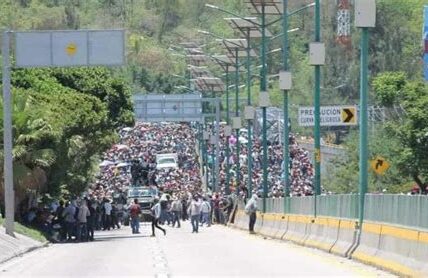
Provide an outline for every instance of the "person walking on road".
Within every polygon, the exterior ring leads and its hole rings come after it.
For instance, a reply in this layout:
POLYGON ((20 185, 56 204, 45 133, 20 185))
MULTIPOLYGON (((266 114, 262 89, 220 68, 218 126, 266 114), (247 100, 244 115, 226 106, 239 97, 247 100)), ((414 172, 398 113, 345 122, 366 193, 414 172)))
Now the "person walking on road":
POLYGON ((179 228, 181 227, 180 222, 181 213, 182 209, 182 205, 181 200, 179 200, 176 196, 173 201, 171 206, 172 216, 172 227, 174 227, 177 222, 177 228, 179 228))
POLYGON ((112 206, 109 200, 107 199, 106 198, 104 205, 104 211, 105 215, 104 228, 103 230, 109 230, 110 232, 112 220, 111 213, 112 215, 112 206))
POLYGON ((245 207, 245 211, 248 216, 249 214, 249 233, 251 234, 255 234, 254 229, 254 228, 256 221, 257 204, 257 200, 258 198, 256 194, 253 194, 251 199, 248 202, 245 207))
POLYGON ((155 199, 154 201, 155 205, 151 208, 152 216, 152 235, 150 236, 154 237, 155 235, 155 228, 160 229, 162 232, 163 230, 164 235, 166 235, 166 230, 159 226, 159 220, 161 216, 161 206, 159 202, 159 199, 155 199))
POLYGON ((88 207, 87 208, 87 204, 86 200, 82 200, 80 205, 79 208, 77 216, 78 226, 77 240, 80 241, 87 241, 88 239, 88 234, 87 219, 90 215, 90 211, 88 207))
POLYGON ((188 212, 191 217, 192 231, 192 233, 198 233, 199 221, 200 216, 201 212, 201 203, 198 198, 197 196, 194 196, 191 202, 188 210, 190 210, 188 212))
POLYGON ((203 198, 203 201, 201 206, 202 220, 201 226, 203 226, 203 224, 206 224, 208 228, 209 227, 211 226, 211 221, 210 216, 211 210, 211 206, 209 202, 206 198, 203 198))
POLYGON ((131 223, 132 233, 135 234, 139 234, 139 216, 141 213, 141 208, 138 202, 138 199, 134 199, 134 204, 131 205, 129 209, 130 211, 131 223))

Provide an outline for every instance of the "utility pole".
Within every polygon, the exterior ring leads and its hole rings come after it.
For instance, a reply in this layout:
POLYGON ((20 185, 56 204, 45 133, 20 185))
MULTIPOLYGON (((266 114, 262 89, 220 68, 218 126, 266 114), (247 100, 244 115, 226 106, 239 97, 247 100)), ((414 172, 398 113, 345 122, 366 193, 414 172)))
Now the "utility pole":
POLYGON ((360 151, 359 164, 359 238, 361 234, 364 216, 365 196, 367 192, 368 182, 368 137, 367 133, 368 123, 368 66, 369 31, 369 28, 375 27, 376 21, 376 4, 375 0, 355 0, 355 26, 361 29, 360 54, 360 128, 359 147, 360 151))
POLYGON ((11 32, 7 31, 3 35, 3 44, 2 48, 3 64, 3 75, 2 79, 3 85, 3 113, 4 159, 4 176, 5 198, 5 224, 6 234, 14 237, 14 225, 15 203, 15 197, 13 181, 13 162, 12 147, 13 149, 12 140, 12 116, 11 77, 10 48, 10 38, 11 32))
MULTIPOLYGON (((284 84, 283 91, 283 108, 284 130, 283 152, 284 178, 284 213, 287 212, 287 203, 290 192, 289 179, 289 166, 290 162, 289 145, 289 128, 288 124, 289 120, 289 115, 288 88, 291 88, 291 84, 286 84, 284 84)), ((285 73, 280 74, 280 85, 281 83, 281 77, 286 79, 288 74, 290 75, 290 83, 291 83, 291 73, 288 73, 289 68, 288 61, 289 55, 288 46, 289 48, 288 35, 288 0, 283 0, 283 14, 282 18, 283 40, 283 49, 282 53, 283 57, 283 72, 285 73)))

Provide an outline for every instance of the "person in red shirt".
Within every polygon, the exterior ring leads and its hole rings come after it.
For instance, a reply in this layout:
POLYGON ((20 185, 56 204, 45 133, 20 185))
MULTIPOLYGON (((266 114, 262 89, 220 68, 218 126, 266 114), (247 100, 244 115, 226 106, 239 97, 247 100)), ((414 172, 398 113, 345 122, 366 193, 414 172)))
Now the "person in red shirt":
POLYGON ((135 234, 139 234, 139 216, 141 213, 141 208, 138 202, 138 199, 134 199, 134 204, 131 205, 129 209, 130 211, 131 223, 132 233, 135 234))

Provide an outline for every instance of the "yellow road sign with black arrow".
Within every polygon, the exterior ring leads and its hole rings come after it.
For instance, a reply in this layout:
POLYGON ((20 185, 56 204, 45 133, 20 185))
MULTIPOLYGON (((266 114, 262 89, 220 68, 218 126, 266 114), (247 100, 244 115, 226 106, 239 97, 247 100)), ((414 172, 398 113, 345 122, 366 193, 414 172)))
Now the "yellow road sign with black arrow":
POLYGON ((349 124, 354 124, 355 126, 357 119, 357 112, 355 107, 346 107, 341 109, 341 115, 342 123, 349 124))
POLYGON ((377 156, 375 159, 370 161, 370 165, 372 169, 376 174, 380 175, 384 175, 384 174, 390 167, 390 163, 384 158, 380 156, 377 156))

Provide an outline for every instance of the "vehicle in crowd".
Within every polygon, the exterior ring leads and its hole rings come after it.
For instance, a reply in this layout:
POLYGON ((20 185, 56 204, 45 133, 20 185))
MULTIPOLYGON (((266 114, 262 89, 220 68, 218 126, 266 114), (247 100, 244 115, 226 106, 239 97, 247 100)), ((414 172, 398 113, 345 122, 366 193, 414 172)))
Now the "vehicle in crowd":
MULTIPOLYGON (((142 187, 132 187, 128 188, 127 203, 128 208, 133 203, 134 199, 138 199, 139 204, 141 208, 141 216, 140 222, 151 222, 151 209, 154 204, 154 199, 158 197, 158 189, 151 187, 144 186, 142 187)), ((129 215, 127 215, 125 225, 129 225, 129 215)))
POLYGON ((156 165, 157 163, 156 169, 161 169, 170 168, 177 169, 178 167, 178 155, 175 153, 167 153, 163 154, 157 154, 156 157, 156 165))

